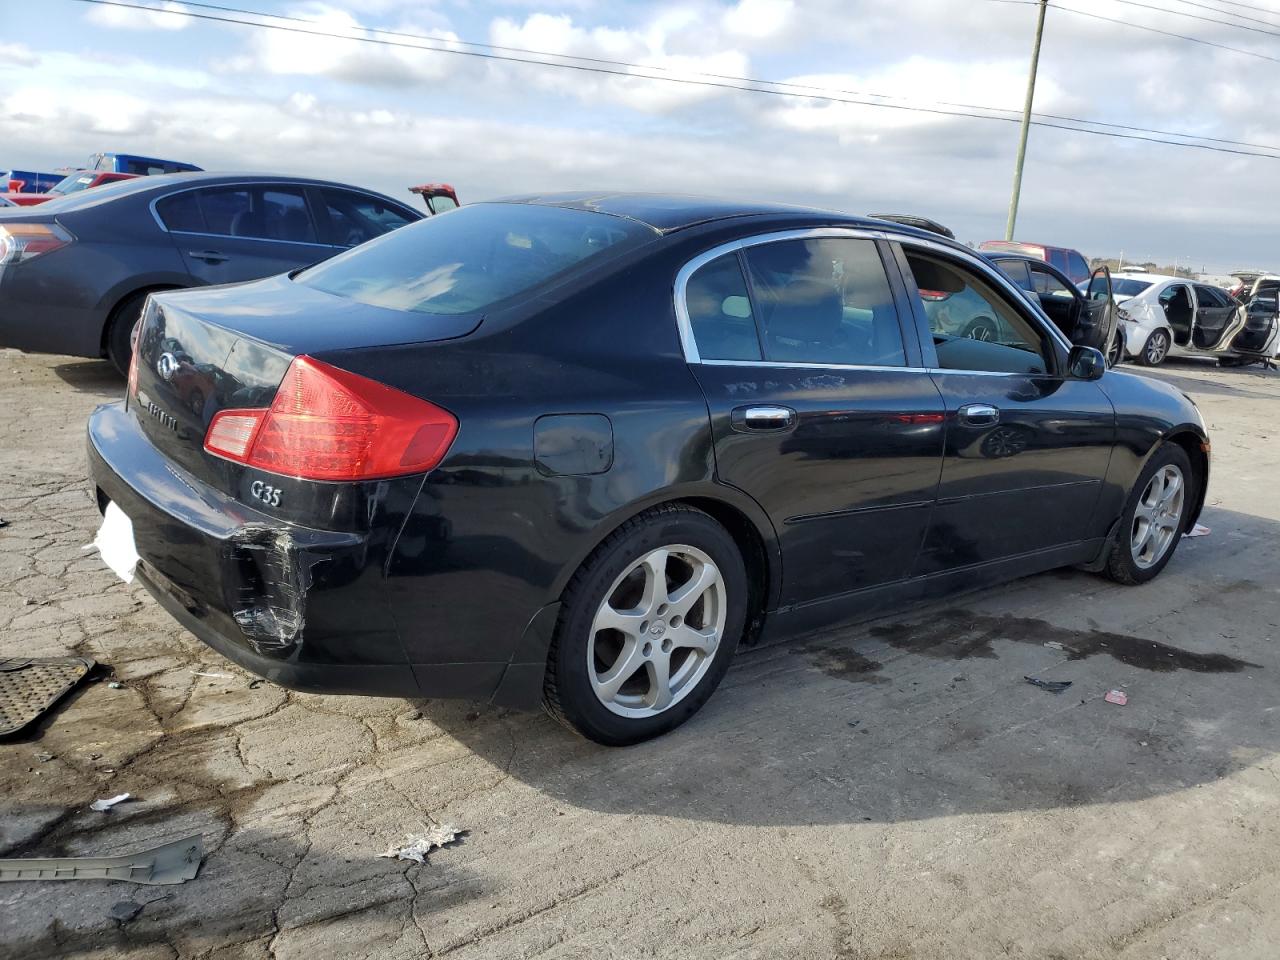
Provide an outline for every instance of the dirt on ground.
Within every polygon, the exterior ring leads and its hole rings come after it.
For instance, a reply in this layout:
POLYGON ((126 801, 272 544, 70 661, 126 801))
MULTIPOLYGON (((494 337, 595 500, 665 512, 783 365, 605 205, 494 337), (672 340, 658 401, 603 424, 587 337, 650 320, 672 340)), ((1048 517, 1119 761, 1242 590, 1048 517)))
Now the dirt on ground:
POLYGON ((1280 545, 1280 374, 1183 362, 1151 372, 1199 402, 1214 439, 1214 473, 1203 518, 1212 534, 1185 542, 1157 582, 1130 589, 1083 572, 1060 571, 741 655, 707 708, 673 735, 632 749, 608 749, 580 740, 547 718, 477 704, 301 695, 255 680, 184 632, 137 586, 122 584, 85 548, 100 521, 84 475, 84 419, 95 405, 119 396, 123 384, 105 363, 0 353, 0 600, 0 656, 90 655, 106 666, 22 738, 0 742, 0 857, 113 855, 200 833, 207 853, 197 878, 169 888, 97 880, 0 884, 0 956, 101 958, 606 958, 1256 958, 1273 956, 1280 937, 1280 545), (468 831, 420 865, 377 855, 438 824, 468 831), (1026 683, 1024 675, 1074 682, 1057 695, 1026 683), (134 797, 103 814, 88 804, 126 791, 134 797), (120 901, 142 904, 132 920, 111 916, 120 901), (1127 693, 1127 706, 1103 701, 1111 688, 1127 693))

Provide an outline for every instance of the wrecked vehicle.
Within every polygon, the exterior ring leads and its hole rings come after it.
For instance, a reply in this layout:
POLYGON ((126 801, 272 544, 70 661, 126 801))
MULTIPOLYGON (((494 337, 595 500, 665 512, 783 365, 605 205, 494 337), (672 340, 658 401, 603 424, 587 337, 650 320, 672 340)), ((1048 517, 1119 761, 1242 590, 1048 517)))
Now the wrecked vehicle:
POLYGON ((1245 328, 1248 318, 1245 306, 1220 289, 1185 279, 1152 274, 1124 272, 1113 277, 1121 327, 1124 334, 1126 355, 1147 366, 1156 366, 1170 356, 1222 358, 1235 355, 1235 341, 1245 328))
POLYGON ((1077 564, 1133 585, 1158 576, 1201 509, 1209 470, 1209 440, 1194 404, 1168 385, 1107 369, 1100 351, 1073 345, 984 257, 931 233, 826 211, 680 197, 588 194, 476 203, 391 233, 309 269, 239 286, 154 294, 144 309, 124 400, 98 408, 87 426, 90 468, 104 524, 97 543, 121 576, 135 576, 184 627, 245 669, 288 687, 321 692, 485 699, 522 709, 543 705, 573 729, 604 744, 631 744, 677 727, 707 702, 738 647, 921 598, 1077 564), (936 330, 920 291, 981 299, 1009 332, 998 343, 936 330), (214 392, 197 412, 176 384, 179 363, 215 366, 214 392))
POLYGON ((1220 356, 1219 363, 1226 366, 1237 366, 1259 363, 1272 368, 1280 352, 1280 276, 1265 274, 1256 277, 1249 287, 1239 298, 1246 306, 1246 324, 1232 342, 1230 352, 1220 356))

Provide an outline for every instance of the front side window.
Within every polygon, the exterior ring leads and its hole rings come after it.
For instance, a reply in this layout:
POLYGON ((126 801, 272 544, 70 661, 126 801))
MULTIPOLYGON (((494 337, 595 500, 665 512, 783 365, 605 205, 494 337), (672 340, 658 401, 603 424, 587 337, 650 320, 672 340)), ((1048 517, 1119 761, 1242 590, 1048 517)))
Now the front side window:
POLYGON ((329 227, 326 242, 340 246, 354 246, 412 222, 416 222, 417 217, 411 217, 397 207, 393 207, 374 197, 349 191, 324 188, 320 192, 328 213, 329 227))
POLYGON ((1050 359, 1052 348, 1044 331, 1016 310, 983 277, 948 260, 908 250, 907 260, 932 332, 939 366, 944 369, 1005 373, 1045 374, 1052 369, 1050 359))
POLYGON ((736 253, 728 253, 700 267, 687 282, 685 293, 685 302, 699 355, 703 360, 728 360, 761 361, 762 354, 746 282, 736 253))
POLYGON ((906 360, 898 319, 886 273, 874 240, 833 237, 779 241, 749 247, 743 252, 751 280, 753 307, 765 361, 844 365, 905 366, 906 360))
POLYGON ((446 216, 428 218, 386 234, 298 274, 295 279, 299 284, 375 306, 431 314, 454 315, 481 312, 504 300, 553 283, 587 263, 606 261, 658 238, 658 231, 639 222, 605 214, 545 205, 514 203, 480 203, 464 206, 446 216))

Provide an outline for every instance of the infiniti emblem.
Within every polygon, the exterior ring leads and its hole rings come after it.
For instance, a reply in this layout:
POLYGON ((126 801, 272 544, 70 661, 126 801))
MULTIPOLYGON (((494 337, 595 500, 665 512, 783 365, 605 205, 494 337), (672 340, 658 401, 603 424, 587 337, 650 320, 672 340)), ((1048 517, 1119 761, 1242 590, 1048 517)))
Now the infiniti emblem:
POLYGON ((179 364, 177 358, 171 352, 166 352, 161 354, 157 361, 156 368, 159 375, 165 381, 171 381, 177 372, 179 364))

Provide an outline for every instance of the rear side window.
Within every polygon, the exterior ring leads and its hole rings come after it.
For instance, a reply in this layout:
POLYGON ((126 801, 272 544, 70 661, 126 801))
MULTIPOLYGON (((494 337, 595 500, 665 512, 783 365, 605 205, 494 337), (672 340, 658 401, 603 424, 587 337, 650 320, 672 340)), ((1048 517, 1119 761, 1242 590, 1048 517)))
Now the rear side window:
POLYGON ((1224 307, 1229 305, 1225 295, 1221 292, 1214 288, 1203 285, 1195 285, 1196 293, 1202 307, 1224 307))
POLYGON ((433 314, 456 315, 482 311, 500 302, 560 279, 588 262, 607 260, 658 238, 657 230, 637 222, 604 214, 537 204, 485 203, 464 206, 446 216, 428 218, 382 236, 298 274, 295 281, 310 287, 378 307, 433 314))
POLYGON ((348 191, 325 188, 320 191, 327 212, 328 226, 325 242, 340 246, 354 246, 419 219, 375 197, 348 191))
POLYGON ((1066 251, 1061 249, 1053 248, 1046 251, 1047 257, 1047 261, 1060 270, 1070 273, 1066 251))
POLYGON ((736 253, 730 253, 711 261, 695 272, 686 285, 685 302, 700 357, 705 360, 728 360, 761 361, 762 355, 746 283, 736 253))
POLYGON ((1047 270, 1031 267, 1035 292, 1045 295, 1053 295, 1068 299, 1073 299, 1074 295, 1071 289, 1056 276, 1047 270))
POLYGON ((812 363, 816 364, 905 366, 906 360, 896 311, 881 257, 873 240, 845 238, 819 238, 780 241, 750 247, 744 250, 754 296, 754 305, 765 361, 812 363))
POLYGON ((263 187, 231 187, 195 191, 205 224, 202 232, 223 236, 291 242, 316 243, 316 233, 303 191, 291 188, 263 187))
POLYGON ((188 191, 163 198, 156 203, 156 211, 166 228, 171 231, 203 233, 207 230, 198 200, 196 192, 188 191))

